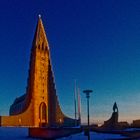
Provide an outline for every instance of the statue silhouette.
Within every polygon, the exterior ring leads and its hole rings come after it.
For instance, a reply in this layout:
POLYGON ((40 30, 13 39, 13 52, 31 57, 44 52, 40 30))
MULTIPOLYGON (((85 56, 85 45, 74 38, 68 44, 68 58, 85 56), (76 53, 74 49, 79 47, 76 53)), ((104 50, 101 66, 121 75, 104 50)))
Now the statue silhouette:
POLYGON ((118 128, 118 115, 119 117, 118 109, 116 101, 113 106, 113 112, 110 118, 106 121, 104 121, 104 123, 101 127, 102 129, 109 130, 114 130, 118 128))
POLYGON ((116 101, 113 106, 113 112, 118 112, 118 109, 116 101))

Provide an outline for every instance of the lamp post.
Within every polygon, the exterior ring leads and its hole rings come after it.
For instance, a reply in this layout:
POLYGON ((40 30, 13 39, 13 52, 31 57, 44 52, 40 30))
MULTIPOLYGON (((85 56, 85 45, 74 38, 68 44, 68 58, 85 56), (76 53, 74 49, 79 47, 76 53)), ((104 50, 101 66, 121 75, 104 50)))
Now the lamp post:
POLYGON ((88 140, 90 140, 90 126, 89 117, 90 119, 89 112, 89 103, 90 93, 94 91, 87 89, 89 90, 85 90, 82 92, 86 94, 87 102, 87 114, 88 128, 88 133, 87 131, 88 135, 88 140))

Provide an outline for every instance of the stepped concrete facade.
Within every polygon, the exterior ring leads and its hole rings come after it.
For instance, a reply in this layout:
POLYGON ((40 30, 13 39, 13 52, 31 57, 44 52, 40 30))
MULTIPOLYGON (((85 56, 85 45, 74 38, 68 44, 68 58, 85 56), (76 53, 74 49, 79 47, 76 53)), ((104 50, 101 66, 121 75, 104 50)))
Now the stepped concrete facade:
POLYGON ((16 98, 10 108, 10 116, 0 116, 0 125, 3 126, 21 126, 36 127, 40 127, 44 126, 48 127, 57 126, 74 126, 78 121, 70 118, 63 114, 60 107, 56 93, 53 71, 52 72, 52 67, 50 55, 49 46, 44 27, 42 21, 41 17, 39 17, 34 37, 31 52, 29 70, 29 74, 27 82, 26 94, 18 98, 16 98))

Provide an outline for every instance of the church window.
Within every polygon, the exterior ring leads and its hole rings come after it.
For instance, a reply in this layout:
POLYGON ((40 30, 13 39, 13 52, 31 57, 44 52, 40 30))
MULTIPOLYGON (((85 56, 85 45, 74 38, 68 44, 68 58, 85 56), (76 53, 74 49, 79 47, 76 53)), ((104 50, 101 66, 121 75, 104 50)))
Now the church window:
POLYGON ((40 45, 39 44, 38 49, 40 49, 40 45))
POLYGON ((47 51, 47 45, 45 48, 45 51, 47 51))
POLYGON ((40 111, 39 115, 40 121, 41 123, 45 123, 47 119, 47 108, 45 103, 44 102, 40 104, 39 109, 39 113, 40 111))

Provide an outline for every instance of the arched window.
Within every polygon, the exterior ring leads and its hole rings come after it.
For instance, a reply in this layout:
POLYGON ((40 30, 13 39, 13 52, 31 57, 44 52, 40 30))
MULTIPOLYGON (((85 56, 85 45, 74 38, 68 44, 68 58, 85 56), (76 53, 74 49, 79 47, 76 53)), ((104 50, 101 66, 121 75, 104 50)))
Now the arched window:
POLYGON ((40 49, 40 45, 39 44, 38 49, 40 49))
POLYGON ((42 123, 46 123, 47 119, 47 108, 45 103, 43 102, 42 102, 39 107, 39 114, 40 122, 42 123))
POLYGON ((42 44, 42 50, 44 50, 44 41, 42 44))

